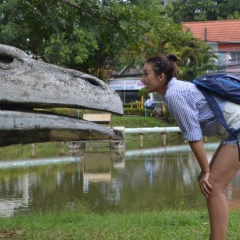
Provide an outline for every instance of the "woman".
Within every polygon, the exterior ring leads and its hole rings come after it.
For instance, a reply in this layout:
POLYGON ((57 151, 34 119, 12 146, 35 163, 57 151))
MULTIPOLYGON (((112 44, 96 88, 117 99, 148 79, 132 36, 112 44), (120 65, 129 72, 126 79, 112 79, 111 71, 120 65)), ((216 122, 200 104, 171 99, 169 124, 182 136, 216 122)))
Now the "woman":
POLYGON ((145 105, 147 109, 154 109, 154 104, 152 100, 151 100, 149 96, 148 95, 147 101, 146 99, 145 105))
MULTIPOLYGON (((228 203, 225 195, 228 185, 239 170, 240 166, 237 143, 237 141, 229 137, 225 129, 221 127, 212 111, 210 106, 202 94, 193 83, 177 80, 178 72, 178 68, 176 64, 177 58, 173 53, 166 55, 159 55, 148 59, 144 65, 142 81, 148 93, 157 92, 164 96, 166 104, 170 112, 176 120, 185 138, 188 142, 201 168, 201 172, 198 178, 199 185, 202 192, 206 198, 209 215, 211 232, 210 237, 211 240, 217 240, 226 239, 227 226, 228 222, 228 203), (210 163, 208 161, 201 136, 211 136, 215 134, 223 138, 210 163)), ((240 109, 239 105, 231 103, 219 98, 215 97, 216 100, 223 112, 225 118, 230 127, 238 129, 238 135, 240 138, 240 109)))

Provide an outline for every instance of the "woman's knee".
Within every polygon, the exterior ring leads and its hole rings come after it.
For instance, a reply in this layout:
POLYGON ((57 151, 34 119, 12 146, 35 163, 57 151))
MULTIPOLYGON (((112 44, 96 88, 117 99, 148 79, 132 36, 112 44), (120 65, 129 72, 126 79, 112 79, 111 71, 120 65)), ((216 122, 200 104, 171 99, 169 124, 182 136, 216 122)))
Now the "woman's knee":
POLYGON ((212 188, 211 193, 211 195, 213 195, 226 194, 229 184, 229 182, 227 181, 222 180, 223 177, 216 178, 218 177, 214 176, 212 176, 212 178, 210 173, 209 183, 210 183, 212 188))
POLYGON ((229 185, 232 180, 236 174, 239 170, 240 164, 238 156, 238 150, 236 155, 234 150, 237 150, 237 146, 222 146, 219 150, 217 155, 216 155, 214 160, 211 166, 211 173, 209 179, 209 181, 213 188, 214 189, 219 192, 219 191, 226 192, 229 185))

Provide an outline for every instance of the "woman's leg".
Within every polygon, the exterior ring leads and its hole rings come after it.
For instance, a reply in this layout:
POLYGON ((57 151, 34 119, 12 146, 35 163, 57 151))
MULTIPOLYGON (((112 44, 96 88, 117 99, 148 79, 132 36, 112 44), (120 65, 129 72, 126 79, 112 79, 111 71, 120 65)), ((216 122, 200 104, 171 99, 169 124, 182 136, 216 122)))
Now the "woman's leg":
POLYGON ((207 199, 207 203, 210 221, 211 234, 210 235, 210 240, 222 240, 226 239, 226 235, 228 222, 228 205, 226 195, 227 188, 229 184, 240 168, 239 155, 237 146, 229 145, 222 145, 217 151, 214 155, 212 160, 210 164, 211 169, 211 173, 209 179, 209 181, 212 187, 211 195, 207 199))

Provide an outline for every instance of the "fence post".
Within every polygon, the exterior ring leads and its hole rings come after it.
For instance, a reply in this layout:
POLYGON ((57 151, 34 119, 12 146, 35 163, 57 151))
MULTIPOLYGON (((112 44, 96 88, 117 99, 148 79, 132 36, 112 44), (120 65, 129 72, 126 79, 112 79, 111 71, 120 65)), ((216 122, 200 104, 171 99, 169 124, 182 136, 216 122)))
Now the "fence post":
POLYGON ((31 147, 32 150, 31 157, 33 157, 34 159, 35 155, 35 144, 33 143, 32 142, 31 147))
POLYGON ((163 134, 162 132, 163 145, 166 145, 167 139, 167 133, 165 131, 163 134))
POLYGON ((110 144, 110 148, 113 149, 125 149, 126 145, 125 147, 125 127, 123 126, 115 126, 117 127, 113 127, 113 129, 114 135, 112 140, 110 144))
POLYGON ((142 133, 139 134, 140 140, 140 146, 138 147, 143 148, 143 138, 144 134, 142 133))

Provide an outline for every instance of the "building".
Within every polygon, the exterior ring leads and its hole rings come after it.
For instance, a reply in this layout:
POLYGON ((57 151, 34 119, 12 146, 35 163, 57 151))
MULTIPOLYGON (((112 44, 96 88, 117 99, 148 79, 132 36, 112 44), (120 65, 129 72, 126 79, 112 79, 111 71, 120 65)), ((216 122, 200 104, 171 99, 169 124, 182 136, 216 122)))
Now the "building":
POLYGON ((182 25, 185 29, 189 28, 192 33, 198 39, 204 40, 214 51, 218 56, 218 61, 217 63, 219 67, 219 71, 223 71, 235 73, 240 73, 240 19, 235 19, 233 20, 224 20, 212 21, 190 22, 183 22, 182 25))
POLYGON ((144 87, 143 83, 141 81, 142 72, 141 71, 138 67, 134 67, 126 66, 118 73, 113 74, 111 78, 108 79, 108 82, 111 87, 118 93, 123 103, 128 103, 133 102, 140 101, 139 92, 140 89, 144 87))
MULTIPOLYGON (((144 87, 143 83, 141 81, 142 73, 141 69, 135 66, 134 67, 126 66, 118 73, 114 73, 109 77, 107 81, 112 88, 118 93, 123 103, 130 103, 137 102, 143 104, 143 99, 139 95, 139 90, 144 87)), ((151 100, 154 102, 155 106, 158 106, 158 108, 162 108, 161 107, 164 102, 163 98, 157 93, 150 93, 149 95, 151 100)))

